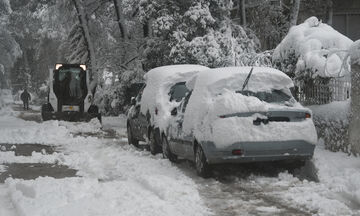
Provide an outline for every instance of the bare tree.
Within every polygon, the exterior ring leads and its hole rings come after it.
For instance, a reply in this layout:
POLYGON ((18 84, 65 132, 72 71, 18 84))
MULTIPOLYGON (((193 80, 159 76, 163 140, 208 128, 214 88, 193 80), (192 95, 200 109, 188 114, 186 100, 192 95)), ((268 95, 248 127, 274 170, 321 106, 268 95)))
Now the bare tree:
POLYGON ((84 5, 82 4, 80 0, 73 0, 74 7, 75 7, 78 18, 79 23, 82 30, 83 35, 87 49, 89 54, 89 58, 91 67, 91 76, 93 80, 90 88, 94 88, 99 79, 97 66, 95 52, 90 33, 88 20, 88 16, 84 9, 84 5))
POLYGON ((116 15, 117 21, 119 28, 121 34, 120 34, 122 39, 126 39, 128 37, 127 33, 126 26, 124 23, 124 19, 121 8, 120 8, 122 4, 122 0, 113 0, 114 4, 114 7, 116 15))

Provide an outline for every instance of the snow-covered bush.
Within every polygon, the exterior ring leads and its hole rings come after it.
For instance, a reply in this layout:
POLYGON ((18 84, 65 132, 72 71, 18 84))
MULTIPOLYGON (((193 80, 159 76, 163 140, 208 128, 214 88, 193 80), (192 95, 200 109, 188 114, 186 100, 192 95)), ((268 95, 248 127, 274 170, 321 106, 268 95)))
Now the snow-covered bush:
POLYGON ((297 80, 303 80, 308 78, 323 77, 337 77, 341 75, 345 75, 349 67, 349 62, 344 62, 344 58, 347 54, 343 51, 348 49, 353 42, 353 41, 338 32, 328 25, 321 22, 315 17, 310 17, 302 24, 292 27, 287 35, 276 48, 273 55, 273 63, 278 68, 297 80))
POLYGON ((346 100, 348 101, 334 102, 329 104, 309 107, 313 112, 313 118, 317 131, 319 138, 322 138, 327 149, 334 151, 342 151, 346 153, 351 153, 351 148, 348 137, 349 128, 350 100, 346 100))
POLYGON ((99 107, 100 111, 105 115, 117 115, 124 112, 128 109, 130 101, 126 101, 128 97, 126 89, 130 87, 130 85, 134 83, 143 82, 143 78, 144 72, 141 70, 132 69, 134 70, 127 70, 123 71, 115 82, 109 85, 106 85, 102 87, 100 86, 97 87, 95 97, 95 102, 99 107))

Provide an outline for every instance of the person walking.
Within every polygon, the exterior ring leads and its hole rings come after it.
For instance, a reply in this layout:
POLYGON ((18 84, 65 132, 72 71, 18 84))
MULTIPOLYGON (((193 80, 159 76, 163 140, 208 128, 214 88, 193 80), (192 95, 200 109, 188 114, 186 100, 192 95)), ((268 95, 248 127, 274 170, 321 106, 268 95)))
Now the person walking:
POLYGON ((20 97, 21 97, 21 99, 23 102, 24 108, 25 110, 29 110, 29 100, 31 100, 31 96, 30 95, 27 91, 27 89, 24 89, 24 90, 20 97))

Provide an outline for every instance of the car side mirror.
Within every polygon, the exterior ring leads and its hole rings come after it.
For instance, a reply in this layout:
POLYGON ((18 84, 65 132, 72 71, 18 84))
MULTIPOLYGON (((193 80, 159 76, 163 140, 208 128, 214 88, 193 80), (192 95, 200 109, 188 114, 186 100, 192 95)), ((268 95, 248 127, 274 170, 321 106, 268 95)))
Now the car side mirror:
POLYGON ((177 108, 174 108, 171 112, 172 117, 173 116, 176 116, 177 114, 177 108))
POLYGON ((135 97, 131 97, 131 105, 135 105, 136 104, 136 100, 135 97))

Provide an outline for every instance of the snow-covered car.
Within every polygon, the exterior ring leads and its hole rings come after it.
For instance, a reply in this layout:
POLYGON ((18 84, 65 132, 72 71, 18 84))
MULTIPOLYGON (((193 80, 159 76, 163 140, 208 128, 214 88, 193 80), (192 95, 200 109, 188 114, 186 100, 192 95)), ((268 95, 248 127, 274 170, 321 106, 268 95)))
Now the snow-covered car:
POLYGON ((187 87, 191 90, 178 107, 174 108, 171 112, 172 117, 169 125, 162 135, 163 154, 172 161, 176 160, 178 156, 195 161, 197 173, 204 177, 210 174, 211 166, 215 164, 286 160, 297 162, 303 162, 312 158, 317 140, 317 135, 310 110, 301 106, 292 96, 290 90, 293 85, 292 80, 282 72, 275 69, 263 67, 229 67, 208 70, 201 72, 191 80, 187 82, 187 87))
POLYGON ((149 145, 151 153, 154 154, 161 152, 161 137, 160 135, 167 126, 171 116, 170 112, 174 107, 178 106, 183 97, 185 97, 187 90, 185 84, 185 82, 189 80, 200 71, 207 70, 210 68, 198 65, 169 65, 155 68, 146 73, 144 77, 146 85, 140 92, 136 98, 132 100, 132 106, 129 110, 127 120, 127 129, 129 144, 138 145, 138 141, 147 141, 149 145))

